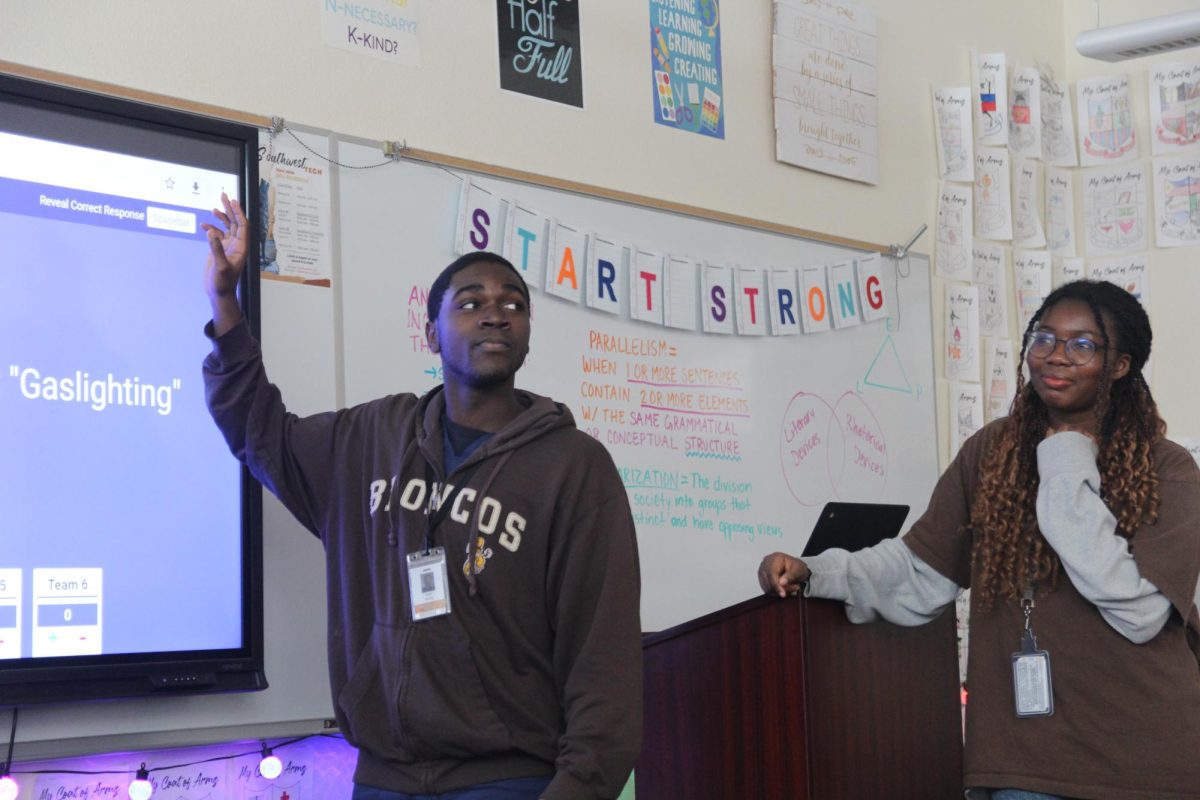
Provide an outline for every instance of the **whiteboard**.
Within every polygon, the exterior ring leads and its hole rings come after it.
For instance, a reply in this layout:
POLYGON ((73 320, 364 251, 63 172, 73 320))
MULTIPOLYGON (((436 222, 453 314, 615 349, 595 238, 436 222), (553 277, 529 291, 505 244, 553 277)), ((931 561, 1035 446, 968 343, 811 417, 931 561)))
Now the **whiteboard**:
MULTIPOLYGON (((755 570, 764 554, 777 550, 800 552, 824 503, 831 500, 908 503, 910 524, 924 508, 938 474, 929 259, 915 256, 900 262, 884 258, 889 318, 839 330, 796 336, 743 336, 684 331, 613 315, 547 294, 533 283, 531 353, 516 385, 569 405, 579 426, 607 446, 624 478, 637 526, 642 575, 643 630, 658 631, 759 594, 755 570)), ((423 392, 440 383, 440 362, 424 344, 426 288, 453 257, 459 200, 464 177, 505 199, 625 246, 715 263, 778 268, 827 264, 863 254, 822 243, 579 193, 408 160, 379 168, 340 172, 344 389, 347 406, 399 391, 423 392)), ((379 147, 341 141, 337 156, 343 164, 379 163, 379 147)))

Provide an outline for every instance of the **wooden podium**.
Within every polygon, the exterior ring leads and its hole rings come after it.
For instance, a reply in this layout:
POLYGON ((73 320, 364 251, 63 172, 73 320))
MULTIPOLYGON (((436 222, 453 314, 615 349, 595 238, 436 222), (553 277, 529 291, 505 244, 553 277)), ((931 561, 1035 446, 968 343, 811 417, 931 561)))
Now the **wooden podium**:
POLYGON ((773 598, 762 596, 644 638, 645 688, 644 746, 635 770, 637 800, 676 798, 713 800, 950 800, 962 797, 962 742, 955 622, 950 610, 928 625, 909 629, 882 622, 860 625, 848 623, 842 603, 823 600, 773 598))

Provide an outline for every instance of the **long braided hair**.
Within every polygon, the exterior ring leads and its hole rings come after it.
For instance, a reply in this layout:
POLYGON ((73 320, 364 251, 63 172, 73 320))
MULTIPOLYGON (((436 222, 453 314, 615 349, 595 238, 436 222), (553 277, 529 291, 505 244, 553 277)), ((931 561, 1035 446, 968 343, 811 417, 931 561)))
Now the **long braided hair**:
POLYGON ((1138 300, 1124 290, 1108 282, 1081 280, 1063 285, 1049 295, 1029 322, 1022 341, 1015 396, 1008 416, 981 461, 980 485, 973 501, 968 528, 973 538, 972 559, 974 576, 972 590, 980 609, 989 609, 996 599, 1018 599, 1028 585, 1054 586, 1060 569, 1059 559, 1037 528, 1035 503, 1039 484, 1036 457, 1036 446, 1044 439, 1048 423, 1047 409, 1023 374, 1029 336, 1049 310, 1061 301, 1078 300, 1090 307, 1102 339, 1104 364, 1095 412, 1099 434, 1098 466, 1101 477, 1101 497, 1118 521, 1118 534, 1130 539, 1140 524, 1155 524, 1159 505, 1158 478, 1150 450, 1167 431, 1142 372, 1151 350, 1152 332, 1148 316, 1138 300), (1120 380, 1112 381, 1110 353, 1130 355, 1130 371, 1120 380))

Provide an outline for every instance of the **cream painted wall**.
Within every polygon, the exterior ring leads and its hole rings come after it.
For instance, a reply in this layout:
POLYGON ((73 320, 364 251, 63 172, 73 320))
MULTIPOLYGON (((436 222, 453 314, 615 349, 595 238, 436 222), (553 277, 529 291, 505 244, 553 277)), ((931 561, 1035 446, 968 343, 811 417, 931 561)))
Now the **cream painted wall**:
MULTIPOLYGON (((494 5, 490 0, 426 0, 422 4, 422 67, 407 69, 321 45, 317 0, 188 3, 139 0, 81 2, 0 0, 0 59, 22 64, 373 139, 405 140, 413 147, 880 244, 900 243, 936 216, 937 175, 929 84, 967 85, 969 48, 1007 51, 1011 63, 1039 63, 1061 73, 1067 44, 1061 0, 957 0, 866 0, 879 22, 880 183, 869 187, 775 162, 770 61, 771 3, 766 0, 727 0, 721 9, 727 137, 722 142, 653 124, 647 56, 648 0, 601 0, 581 8, 586 111, 578 111, 497 90, 494 5)), ((933 236, 928 232, 914 249, 931 253, 933 236)), ((934 325, 940 355, 941 325, 934 325)))
POLYGON ((648 0, 602 0, 583 4, 582 17, 586 110, 582 112, 497 90, 494 5, 490 0, 426 0, 422 3, 423 65, 407 69, 321 45, 317 0, 188 3, 141 0, 81 2, 0 0, 0 59, 371 138, 406 140, 410 146, 874 242, 889 243, 906 238, 920 223, 933 221, 936 174, 927 84, 965 72, 967 44, 1008 49, 1013 57, 1037 57, 1060 66, 1064 47, 1058 1, 1022 0, 997 4, 932 0, 866 3, 879 17, 881 185, 870 187, 779 164, 774 160, 770 59, 771 4, 765 0, 728 0, 721 8, 727 139, 720 142, 653 124, 647 54, 648 0))
MULTIPOLYGON (((0 0, 0 60, 54 71, 369 138, 406 140, 413 147, 882 244, 903 241, 922 223, 934 226, 937 183, 928 85, 965 85, 969 82, 968 49, 1007 52, 1009 64, 1040 64, 1067 80, 1126 71, 1132 76, 1141 141, 1147 135, 1146 58, 1112 65, 1077 56, 1072 41, 1079 30, 1105 25, 1193 8, 1197 3, 1179 0, 1009 0, 995 4, 977 0, 866 0, 879 19, 880 183, 873 188, 775 162, 770 85, 770 2, 726 1, 721 21, 727 120, 725 141, 681 133, 653 124, 646 60, 647 0, 603 0, 582 7, 586 111, 578 111, 498 91, 493 3, 488 0, 425 0, 422 6, 423 65, 408 69, 326 47, 320 43, 318 0, 188 3, 141 0, 82 2, 0 0)), ((1152 282, 1151 314, 1158 334, 1153 387, 1175 435, 1200 435, 1200 411, 1192 400, 1200 391, 1200 358, 1188 348, 1190 304, 1179 300, 1200 296, 1200 271, 1189 265, 1198 253, 1191 247, 1150 251, 1152 282)), ((938 375, 942 374, 940 325, 935 325, 938 375)), ((931 252, 933 234, 927 233, 916 249, 931 252)), ((1198 58, 1194 49, 1157 60, 1198 58)), ((940 287, 935 286, 935 308, 941 311, 940 287)))

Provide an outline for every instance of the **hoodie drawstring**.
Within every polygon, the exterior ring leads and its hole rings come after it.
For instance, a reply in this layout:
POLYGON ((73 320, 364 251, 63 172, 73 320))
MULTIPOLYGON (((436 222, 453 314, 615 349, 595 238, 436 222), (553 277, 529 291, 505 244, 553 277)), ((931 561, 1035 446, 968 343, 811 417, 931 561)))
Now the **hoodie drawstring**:
MULTIPOLYGON (((385 512, 388 522, 388 530, 386 542, 389 547, 398 547, 398 537, 396 533, 396 519, 400 513, 398 508, 393 508, 392 505, 399 505, 394 493, 397 487, 393 484, 392 490, 389 494, 389 509, 385 512)), ((407 446, 401 458, 399 467, 396 473, 396 479, 405 472, 405 466, 410 461, 417 446, 417 439, 415 436, 407 446)))

